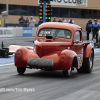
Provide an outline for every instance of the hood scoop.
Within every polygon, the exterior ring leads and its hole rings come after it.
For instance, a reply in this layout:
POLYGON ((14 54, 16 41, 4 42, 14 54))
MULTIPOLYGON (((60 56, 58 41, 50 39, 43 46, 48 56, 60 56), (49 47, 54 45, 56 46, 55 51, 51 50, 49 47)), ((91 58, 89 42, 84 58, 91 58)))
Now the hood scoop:
POLYGON ((53 36, 52 35, 48 35, 46 36, 45 37, 46 41, 52 41, 53 40, 53 36))

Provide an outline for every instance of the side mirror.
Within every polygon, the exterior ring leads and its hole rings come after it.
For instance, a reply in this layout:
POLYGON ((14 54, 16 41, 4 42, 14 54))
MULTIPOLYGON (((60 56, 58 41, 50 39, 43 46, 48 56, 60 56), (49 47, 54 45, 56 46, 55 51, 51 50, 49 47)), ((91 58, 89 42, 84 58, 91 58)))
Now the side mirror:
POLYGON ((34 44, 34 41, 33 42, 34 44))

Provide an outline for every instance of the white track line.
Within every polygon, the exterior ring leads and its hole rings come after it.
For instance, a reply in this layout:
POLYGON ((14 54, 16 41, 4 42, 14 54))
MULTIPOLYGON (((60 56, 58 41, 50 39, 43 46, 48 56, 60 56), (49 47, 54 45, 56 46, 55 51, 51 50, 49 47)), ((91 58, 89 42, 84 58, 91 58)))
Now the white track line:
POLYGON ((3 66, 14 65, 14 63, 9 63, 11 64, 4 64, 0 65, 1 66, 3 66))

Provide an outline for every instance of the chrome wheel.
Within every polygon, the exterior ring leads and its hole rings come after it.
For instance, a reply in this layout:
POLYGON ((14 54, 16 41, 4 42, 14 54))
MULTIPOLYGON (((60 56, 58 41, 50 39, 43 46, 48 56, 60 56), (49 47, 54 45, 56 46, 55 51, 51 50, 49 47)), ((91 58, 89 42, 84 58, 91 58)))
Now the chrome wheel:
POLYGON ((94 69, 93 68, 93 52, 91 50, 91 54, 89 59, 90 65, 90 70, 94 69))
POLYGON ((65 71, 63 71, 63 73, 64 77, 68 77, 71 76, 72 72, 73 64, 72 62, 72 65, 69 70, 65 71))
POLYGON ((72 68, 70 66, 70 70, 69 68, 68 72, 69 77, 72 73, 72 68))
POLYGON ((92 68, 93 62, 92 54, 89 59, 90 64, 90 68, 92 68))

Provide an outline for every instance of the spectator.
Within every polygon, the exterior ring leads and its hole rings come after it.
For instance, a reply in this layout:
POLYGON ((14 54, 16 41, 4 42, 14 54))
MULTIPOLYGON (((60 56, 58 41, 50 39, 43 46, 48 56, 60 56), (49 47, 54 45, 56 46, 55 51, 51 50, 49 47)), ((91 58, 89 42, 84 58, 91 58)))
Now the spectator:
POLYGON ((20 19, 19 17, 19 24, 21 24, 25 23, 25 21, 23 17, 23 16, 22 14, 20 19))
POLYGON ((91 31, 92 24, 91 17, 88 21, 88 22, 86 26, 87 36, 87 40, 89 40, 89 34, 91 31))
POLYGON ((1 17, 0 19, 0 28, 1 26, 1 17))
POLYGON ((43 22, 40 18, 40 22, 39 20, 38 25, 42 24, 43 22))
POLYGON ((63 23, 67 23, 67 21, 64 17, 62 20, 63 23))
POLYGON ((67 22, 73 24, 74 24, 74 19, 73 21, 71 17, 69 21, 67 22))
POLYGON ((93 38, 97 37, 96 38, 96 43, 98 43, 98 37, 99 27, 99 23, 96 23, 99 21, 96 19, 94 19, 94 23, 92 24, 91 33, 93 30, 93 38))
POLYGON ((32 15, 29 21, 29 27, 33 28, 34 26, 35 28, 35 18, 34 20, 32 15))
POLYGON ((29 27, 29 21, 27 16, 25 21, 26 27, 29 27))
POLYGON ((28 17, 26 17, 25 23, 28 24, 29 22, 28 17))
POLYGON ((57 22, 56 19, 56 17, 53 18, 55 19, 51 22, 57 22))
POLYGON ((62 22, 61 18, 59 18, 58 22, 62 22))

